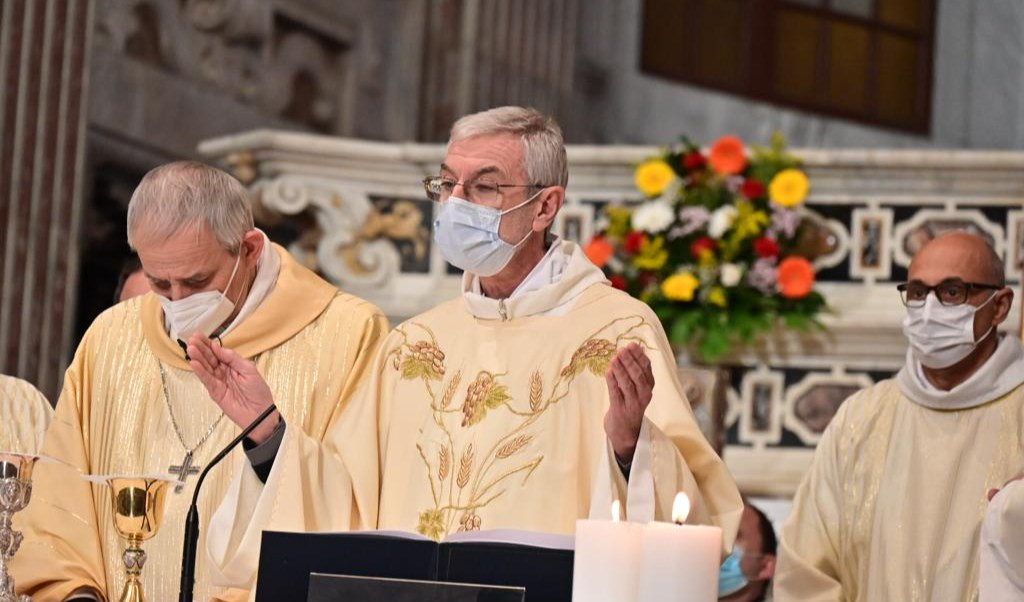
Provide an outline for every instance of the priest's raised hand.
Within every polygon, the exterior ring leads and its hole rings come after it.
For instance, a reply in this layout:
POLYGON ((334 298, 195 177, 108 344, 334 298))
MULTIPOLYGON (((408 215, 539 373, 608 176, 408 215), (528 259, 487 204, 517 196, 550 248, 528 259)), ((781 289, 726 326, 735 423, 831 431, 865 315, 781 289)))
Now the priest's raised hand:
MULTIPOLYGON (((268 385, 258 371, 254 363, 246 360, 233 351, 226 349, 201 333, 195 333, 188 339, 188 351, 191 367, 214 401, 223 411, 225 415, 242 428, 246 427, 274 402, 268 385)), ((263 443, 274 433, 281 419, 279 412, 275 412, 249 434, 249 438, 256 444, 263 443)))
POLYGON ((621 349, 615 356, 605 376, 608 388, 610 400, 609 408, 604 419, 604 428, 618 460, 625 465, 630 464, 638 441, 645 412, 652 399, 654 384, 654 376, 651 363, 643 348, 635 342, 621 349))

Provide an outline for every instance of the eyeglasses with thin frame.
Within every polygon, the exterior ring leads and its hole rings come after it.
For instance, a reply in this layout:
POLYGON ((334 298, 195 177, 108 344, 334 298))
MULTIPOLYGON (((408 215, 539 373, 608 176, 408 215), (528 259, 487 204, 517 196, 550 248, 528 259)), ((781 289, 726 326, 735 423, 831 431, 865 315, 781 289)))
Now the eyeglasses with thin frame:
POLYGON ((424 187, 428 197, 432 201, 444 202, 448 200, 457 185, 461 185, 465 191, 468 201, 486 205, 495 205, 499 202, 502 195, 501 188, 530 188, 541 189, 548 186, 539 184, 502 184, 490 178, 484 178, 463 182, 454 179, 441 176, 431 176, 423 180, 424 187))
POLYGON ((924 306, 928 295, 933 292, 938 300, 942 305, 951 306, 961 305, 967 302, 973 292, 977 290, 1000 290, 1005 286, 963 281, 958 278, 950 278, 942 281, 934 286, 930 286, 916 280, 900 284, 896 287, 905 306, 910 307, 920 307, 924 306))

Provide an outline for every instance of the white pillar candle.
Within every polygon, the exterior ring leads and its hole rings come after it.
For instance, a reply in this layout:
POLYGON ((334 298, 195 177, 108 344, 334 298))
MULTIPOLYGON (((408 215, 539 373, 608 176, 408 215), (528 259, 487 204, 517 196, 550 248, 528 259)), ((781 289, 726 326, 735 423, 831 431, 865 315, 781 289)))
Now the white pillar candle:
POLYGON ((634 600, 637 592, 637 580, 642 544, 643 525, 619 521, 619 501, 614 501, 612 507, 612 520, 578 520, 576 524, 573 588, 572 601, 577 602, 625 602, 634 600))
POLYGON ((679 524, 652 522, 644 526, 642 561, 640 565, 637 602, 715 602, 719 596, 717 592, 722 532, 719 527, 682 524, 689 512, 689 499, 681 492, 676 499, 673 510, 673 520, 679 524))

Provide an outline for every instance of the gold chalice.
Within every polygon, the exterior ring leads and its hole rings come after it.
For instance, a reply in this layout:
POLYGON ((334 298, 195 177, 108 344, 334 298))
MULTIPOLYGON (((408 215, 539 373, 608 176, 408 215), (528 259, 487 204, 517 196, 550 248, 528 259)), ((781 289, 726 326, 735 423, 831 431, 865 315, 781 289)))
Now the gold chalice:
POLYGON ((167 487, 176 482, 166 477, 143 476, 110 477, 106 479, 111 489, 115 530, 128 543, 122 557, 125 566, 126 582, 120 597, 120 602, 146 602, 140 577, 146 560, 146 555, 142 548, 142 542, 148 540, 156 534, 163 518, 165 498, 167 487))
POLYGON ((30 602, 29 596, 16 596, 14 579, 8 574, 8 564, 15 554, 23 540, 23 534, 13 529, 12 520, 15 513, 24 509, 30 501, 32 489, 31 477, 33 468, 39 456, 8 452, 0 452, 0 602, 30 602))

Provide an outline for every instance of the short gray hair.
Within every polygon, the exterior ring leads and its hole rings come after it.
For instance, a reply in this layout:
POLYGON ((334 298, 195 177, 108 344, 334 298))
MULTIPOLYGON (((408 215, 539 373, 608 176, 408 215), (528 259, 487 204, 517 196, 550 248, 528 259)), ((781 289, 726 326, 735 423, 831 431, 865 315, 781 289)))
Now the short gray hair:
POLYGON ((554 120, 534 109, 514 106, 504 106, 465 116, 456 121, 452 128, 448 145, 458 141, 480 136, 509 134, 521 137, 524 151, 524 167, 530 184, 542 186, 566 186, 568 182, 568 169, 566 151, 562 131, 554 120))
POLYGON ((127 231, 129 247, 135 249, 141 227, 147 237, 154 236, 159 240, 166 240, 186 228, 200 223, 210 228, 223 248, 233 255, 238 253, 245 234, 255 227, 248 192, 238 180, 220 169, 194 161, 179 161, 156 167, 146 174, 132 195, 127 212, 127 231))

